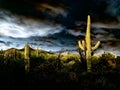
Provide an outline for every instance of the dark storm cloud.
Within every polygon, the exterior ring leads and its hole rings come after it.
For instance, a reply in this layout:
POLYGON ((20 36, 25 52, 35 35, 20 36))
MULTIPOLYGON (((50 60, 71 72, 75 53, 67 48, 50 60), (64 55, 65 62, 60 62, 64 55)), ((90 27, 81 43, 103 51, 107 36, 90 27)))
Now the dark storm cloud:
POLYGON ((91 15, 91 22, 92 27, 91 34, 93 41, 93 43, 96 43, 99 39, 101 42, 101 46, 99 50, 103 49, 107 51, 107 50, 114 51, 119 49, 120 48, 119 44, 120 40, 119 32, 120 28, 120 0, 0 0, 0 9, 1 7, 0 16, 0 25, 1 29, 0 31, 1 35, 10 36, 15 38, 8 38, 6 39, 5 37, 1 38, 0 36, 0 40, 3 41, 8 42, 6 41, 11 41, 10 47, 13 46, 19 45, 21 47, 28 41, 32 44, 38 42, 42 43, 42 44, 45 49, 49 49, 51 46, 51 50, 52 49, 56 47, 60 49, 61 47, 68 48, 74 48, 76 44, 76 40, 80 38, 81 40, 85 35, 87 16, 88 14, 91 15), (23 38, 29 37, 26 39, 15 39, 19 37, 25 37, 23 38), (30 36, 40 36, 39 38, 37 37, 31 39, 30 36), (3 12, 3 8, 6 12, 1 13, 2 10, 3 12), (56 38, 54 39, 50 39, 50 37, 56 38), (45 37, 49 38, 49 40, 45 38, 45 37), (10 12, 12 13, 8 13, 8 11, 10 12), (22 35, 19 34, 21 33, 22 35))
POLYGON ((118 0, 0 0, 0 7, 5 9, 9 10, 14 13, 23 15, 28 16, 37 17, 41 19, 48 19, 56 21, 54 22, 62 23, 62 24, 67 26, 68 24, 68 27, 73 24, 76 20, 85 21, 88 14, 90 14, 92 18, 92 21, 94 21, 109 22, 116 21, 114 22, 119 21, 120 7, 120 1, 118 0))
POLYGON ((106 10, 106 12, 110 14, 112 16, 117 18, 120 23, 120 0, 109 0, 108 4, 109 4, 106 10))
MULTIPOLYGON (((56 13, 60 11, 61 13, 62 11, 62 7, 59 7, 59 4, 57 7, 50 4, 49 3, 48 1, 43 1, 45 0, 41 1, 42 0, 38 1, 34 1, 30 0, 31 1, 27 0, 2 0, 0 4, 0 7, 11 11, 11 12, 22 15, 30 16, 42 18, 45 18, 45 12, 42 11, 46 9, 46 11, 49 10, 51 11, 47 12, 46 13, 46 14, 51 12, 51 13, 54 12, 56 13), (58 11, 55 11, 55 7, 56 9, 58 11), (57 9, 58 8, 60 9, 57 9)), ((53 4, 55 2, 54 0, 53 4)))
POLYGON ((37 20, 18 16, 19 15, 14 15, 11 13, 7 11, 0 11, 0 35, 3 36, 8 36, 16 38, 18 37, 19 38, 24 38, 34 36, 47 36, 51 34, 51 35, 55 33, 58 33, 62 31, 64 27, 63 27, 59 24, 54 23, 46 21, 37 20))
POLYGON ((43 4, 37 4, 36 7, 37 10, 42 12, 43 13, 47 13, 52 16, 55 17, 59 15, 66 17, 67 15, 67 10, 66 12, 63 8, 59 7, 55 7, 50 5, 46 3, 41 3, 43 4))

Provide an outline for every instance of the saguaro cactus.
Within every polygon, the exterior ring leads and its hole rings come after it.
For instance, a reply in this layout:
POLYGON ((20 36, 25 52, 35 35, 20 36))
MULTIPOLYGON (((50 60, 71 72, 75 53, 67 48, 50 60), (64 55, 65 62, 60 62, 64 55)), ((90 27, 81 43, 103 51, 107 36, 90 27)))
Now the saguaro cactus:
POLYGON ((13 51, 14 61, 16 58, 16 49, 14 47, 13 51))
POLYGON ((90 17, 88 14, 87 22, 87 26, 85 40, 79 41, 78 40, 78 44, 79 48, 85 51, 86 56, 87 70, 89 72, 91 72, 91 58, 90 60, 91 56, 92 51, 93 51, 98 48, 99 44, 100 46, 100 41, 98 41, 94 47, 91 47, 91 43, 90 32, 90 17))
POLYGON ((25 45, 24 52, 25 64, 25 69, 26 73, 28 73, 30 68, 30 47, 28 43, 25 45))

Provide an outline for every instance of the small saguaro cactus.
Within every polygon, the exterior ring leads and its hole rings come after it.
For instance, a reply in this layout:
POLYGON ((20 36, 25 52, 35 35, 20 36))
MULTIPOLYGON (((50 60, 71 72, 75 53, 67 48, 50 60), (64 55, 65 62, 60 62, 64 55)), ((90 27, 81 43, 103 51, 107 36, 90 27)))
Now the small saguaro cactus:
POLYGON ((91 53, 96 49, 97 49, 100 44, 100 41, 98 41, 94 47, 91 46, 91 42, 90 33, 90 17, 88 14, 87 22, 87 26, 86 33, 85 40, 80 41, 79 39, 78 44, 79 48, 85 51, 86 56, 87 70, 89 72, 91 72, 91 58, 90 60, 91 56, 91 53))
POLYGON ((39 55, 39 44, 37 44, 36 55, 37 58, 39 55))
POLYGON ((16 58, 16 49, 14 47, 13 51, 14 61, 16 58))
POLYGON ((24 52, 25 64, 25 69, 26 73, 28 73, 30 68, 30 47, 28 43, 27 43, 24 48, 24 52))

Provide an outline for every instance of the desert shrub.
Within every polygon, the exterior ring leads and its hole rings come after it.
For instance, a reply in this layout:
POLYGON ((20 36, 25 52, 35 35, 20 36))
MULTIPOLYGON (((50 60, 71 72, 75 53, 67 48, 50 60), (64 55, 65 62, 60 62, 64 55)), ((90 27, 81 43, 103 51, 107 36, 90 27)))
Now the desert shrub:
POLYGON ((48 58, 48 62, 53 63, 55 63, 57 59, 59 59, 57 55, 49 55, 48 58))
POLYGON ((95 61, 91 63, 94 64, 92 66, 92 70, 96 72, 102 72, 110 70, 114 70, 116 67, 116 60, 115 55, 114 55, 110 53, 105 53, 101 55, 98 59, 99 60, 93 60, 95 61))
POLYGON ((47 61, 47 60, 44 55, 41 55, 37 57, 35 56, 31 56, 30 59, 30 68, 33 69, 35 69, 33 68, 43 63, 46 63, 47 61))
POLYGON ((67 63, 74 60, 74 61, 79 60, 79 55, 77 54, 69 54, 67 55, 63 55, 61 56, 61 60, 63 63, 67 63))
POLYGON ((116 62, 116 69, 119 73, 120 71, 120 56, 117 56, 115 60, 116 62))
POLYGON ((92 56, 91 58, 92 70, 94 72, 99 70, 96 70, 100 68, 99 65, 99 57, 95 56, 92 56))

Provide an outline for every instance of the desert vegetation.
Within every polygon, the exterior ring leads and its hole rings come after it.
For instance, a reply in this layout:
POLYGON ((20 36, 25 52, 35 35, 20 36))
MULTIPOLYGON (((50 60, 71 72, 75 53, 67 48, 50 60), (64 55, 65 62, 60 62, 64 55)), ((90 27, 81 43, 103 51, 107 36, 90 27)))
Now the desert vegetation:
POLYGON ((85 41, 78 41, 78 49, 77 53, 72 53, 68 51, 61 51, 56 53, 44 51, 44 50, 35 49, 31 48, 29 44, 27 43, 23 49, 9 48, 11 49, 5 50, 0 50, 0 88, 7 89, 46 89, 50 90, 51 89, 56 90, 69 89, 78 90, 83 89, 81 90, 104 89, 115 90, 120 89, 119 82, 120 84, 120 56, 115 56, 114 54, 110 53, 104 53, 98 56, 94 55, 93 51, 99 47, 100 41, 93 47, 91 47, 90 30, 90 24, 89 26, 90 20, 90 16, 88 16, 88 25, 86 34, 85 41))
MULTIPOLYGON (((104 53, 99 56, 94 56, 96 55, 91 56, 90 61, 91 59, 91 72, 87 72, 87 67, 85 68, 81 59, 79 53, 76 53, 64 52, 55 53, 49 52, 42 50, 38 50, 36 54, 36 49, 33 49, 29 47, 29 68, 29 72, 28 69, 26 74, 26 59, 24 53, 25 55, 25 48, 21 49, 17 49, 13 48, 6 50, 1 50, 0 53, 0 79, 1 87, 6 88, 21 88, 21 89, 25 88, 30 89, 30 88, 35 89, 42 89, 40 88, 49 89, 57 89, 55 90, 71 88, 72 89, 87 89, 85 90, 93 89, 97 89, 101 88, 108 89, 120 89, 119 85, 120 77, 119 78, 120 72, 120 56, 115 56, 114 54, 110 53, 104 53)), ((85 60, 85 56, 86 55, 82 54, 82 59, 85 60)))

